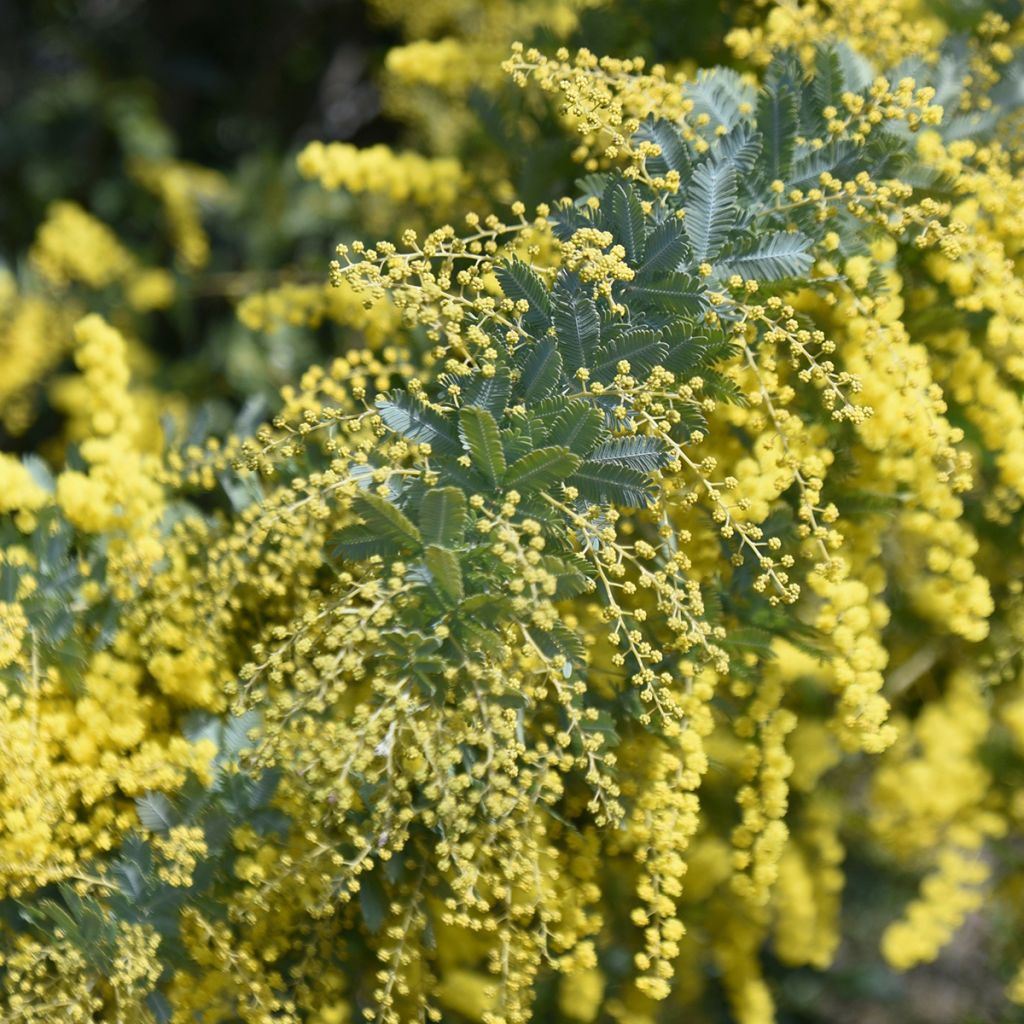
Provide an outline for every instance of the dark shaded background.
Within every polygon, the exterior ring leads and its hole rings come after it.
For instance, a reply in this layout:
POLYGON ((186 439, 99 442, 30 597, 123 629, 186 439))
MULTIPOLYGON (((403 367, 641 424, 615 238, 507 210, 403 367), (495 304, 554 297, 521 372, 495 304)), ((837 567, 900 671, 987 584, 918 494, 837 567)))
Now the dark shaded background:
POLYGON ((252 153, 285 151, 314 136, 369 142, 393 140, 397 127, 381 118, 369 70, 397 39, 385 26, 370 23, 365 5, 355 0, 159 0, 0 0, 0 250, 9 257, 29 243, 46 202, 60 195, 88 203, 92 191, 108 176, 117 177, 125 153, 156 155, 171 147, 184 159, 227 170, 252 153))
MULTIPOLYGON (((228 171, 256 153, 284 153, 313 138, 396 143, 403 127, 381 116, 374 78, 386 50, 402 41, 393 27, 380 23, 362 0, 0 0, 0 254, 8 258, 29 243, 47 201, 57 197, 77 198, 101 215, 105 197, 93 195, 98 183, 120 174, 123 155, 175 149, 181 158, 228 171)), ((620 55, 639 53, 655 61, 689 56, 712 61, 721 55, 721 39, 734 1, 634 0, 585 13, 573 43, 620 55), (685 33, 654 30, 671 24, 687 26, 685 33)))

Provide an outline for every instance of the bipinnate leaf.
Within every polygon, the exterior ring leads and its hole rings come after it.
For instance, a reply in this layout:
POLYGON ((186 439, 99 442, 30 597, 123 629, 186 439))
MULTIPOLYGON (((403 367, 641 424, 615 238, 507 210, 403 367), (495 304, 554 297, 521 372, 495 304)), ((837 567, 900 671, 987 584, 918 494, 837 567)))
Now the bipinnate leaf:
POLYGON ((455 602, 462 600, 464 593, 463 577, 459 560, 456 554, 449 549, 438 545, 427 545, 424 554, 424 560, 434 580, 442 591, 455 602))
POLYGON ((440 487, 427 491, 422 500, 419 513, 419 527, 424 544, 452 548, 462 543, 467 523, 467 501, 463 491, 456 487, 440 487))
POLYGON ((469 454, 475 468, 485 476, 493 486, 497 486, 503 479, 506 468, 506 463, 497 422, 491 413, 482 408, 469 407, 459 410, 459 431, 463 446, 469 454))
POLYGON ((405 514, 385 498, 371 492, 362 492, 353 501, 353 507, 362 518, 367 529, 381 537, 393 541, 403 547, 418 547, 421 541, 420 531, 405 514))
POLYGON ((377 399, 377 409, 385 425, 405 438, 421 443, 429 443, 437 454, 458 454, 459 444, 453 425, 442 415, 406 392, 395 390, 377 399))
POLYGON ((538 449, 524 456, 509 466, 505 479, 505 486, 524 492, 542 490, 563 480, 579 466, 582 460, 565 447, 559 446, 553 446, 538 449))
POLYGON ((713 259, 720 250, 737 219, 737 173, 731 164, 706 160, 694 170, 686 197, 684 226, 690 239, 695 261, 700 263, 713 259))

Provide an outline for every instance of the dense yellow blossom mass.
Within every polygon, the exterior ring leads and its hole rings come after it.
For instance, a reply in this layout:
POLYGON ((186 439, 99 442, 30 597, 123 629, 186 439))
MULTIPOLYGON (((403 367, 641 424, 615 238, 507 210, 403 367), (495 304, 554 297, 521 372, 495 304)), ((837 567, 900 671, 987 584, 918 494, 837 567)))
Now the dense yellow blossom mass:
POLYGON ((72 201, 51 206, 22 273, 0 275, 0 425, 22 436, 44 394, 66 421, 47 458, 0 453, 0 898, 0 1016, 4 1021, 169 1024, 524 1024, 532 1019, 647 1024, 691 1018, 769 1024, 786 1014, 790 976, 830 978, 847 934, 846 886, 878 886, 859 926, 895 977, 941 958, 969 921, 981 921, 994 986, 1024 1005, 1020 910, 1024 748, 1024 153, 1003 128, 1019 111, 1018 27, 985 13, 962 42, 924 4, 809 0, 744 5, 726 39, 741 68, 707 72, 559 47, 595 2, 373 4, 406 38, 385 60, 387 104, 421 130, 428 152, 312 141, 296 157, 301 178, 396 209, 392 240, 343 242, 320 279, 266 275, 236 301, 237 331, 296 339, 336 326, 361 340, 284 386, 267 423, 237 422, 204 439, 174 428, 193 413, 158 387, 143 325, 181 300, 184 275, 202 275, 215 244, 200 215, 231 195, 223 176, 170 158, 132 161, 129 173, 162 207, 176 270, 145 266, 106 224, 72 201), (505 165, 478 170, 463 147, 470 86, 552 111, 582 172, 576 195, 465 210, 466 198, 508 197, 505 165), (451 125, 429 127, 436 94, 460 105, 451 125), (554 52, 514 39, 546 31, 554 52))

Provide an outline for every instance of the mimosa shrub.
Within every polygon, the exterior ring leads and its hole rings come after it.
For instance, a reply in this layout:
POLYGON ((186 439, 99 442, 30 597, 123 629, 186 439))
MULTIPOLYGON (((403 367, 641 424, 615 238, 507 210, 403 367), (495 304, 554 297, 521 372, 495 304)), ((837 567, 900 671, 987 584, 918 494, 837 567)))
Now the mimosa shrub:
MULTIPOLYGON (((341 243, 322 283, 284 283, 242 299, 238 314, 251 328, 343 322, 366 338, 285 386, 267 423, 187 441, 171 416, 160 431, 152 388, 133 384, 131 318, 167 298, 168 283, 79 207, 54 207, 32 251, 36 271, 56 286, 123 289, 70 327, 64 307, 26 304, 12 316, 39 320, 38 380, 70 349, 79 376, 64 385, 73 427, 63 460, 0 455, 0 879, 4 1021, 217 1024, 713 1020, 769 1024, 796 971, 830 985, 850 921, 897 973, 936 960, 972 918, 997 988, 1023 1002, 1019 847, 1024 814, 1024 537, 1024 287, 1018 31, 988 15, 970 39, 884 4, 812 3, 748 12, 728 38, 743 66, 688 73, 641 61, 513 45, 491 70, 550 106, 582 171, 575 193, 396 230, 389 241, 341 243), (877 899, 842 905, 848 862, 877 880, 877 899)), ((313 143, 298 157, 301 173, 331 189, 376 193, 423 217, 457 208, 475 168, 466 158, 313 143)), ((196 211, 221 185, 187 164, 136 166, 136 178, 161 198, 182 265, 199 274, 208 248, 196 211)), ((407 91, 421 80, 461 98, 467 83, 428 73, 440 50, 460 64, 455 36, 396 50, 386 66, 407 91)), ((499 33, 490 22, 473 53, 489 55, 499 33)))

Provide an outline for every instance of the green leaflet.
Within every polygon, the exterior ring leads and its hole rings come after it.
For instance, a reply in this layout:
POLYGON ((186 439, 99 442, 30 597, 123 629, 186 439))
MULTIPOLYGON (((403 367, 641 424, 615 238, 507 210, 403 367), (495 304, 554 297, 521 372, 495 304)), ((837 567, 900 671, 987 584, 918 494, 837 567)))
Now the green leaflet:
POLYGON ((602 348, 593 365, 593 372, 598 379, 609 379, 617 373, 618 362, 625 360, 629 363, 631 372, 636 373, 648 371, 654 366, 662 363, 668 352, 668 346, 662 339, 660 332, 645 328, 629 328, 624 331, 608 345, 602 348))
POLYGON ((353 500, 353 507, 362 518, 367 529, 386 539, 392 540, 400 546, 417 548, 422 539, 419 530, 399 509, 385 499, 374 493, 362 492, 353 500))
POLYGON ((757 121, 764 137, 763 155, 765 162, 765 171, 769 181, 778 179, 785 180, 792 168, 794 148, 797 131, 797 98, 787 81, 762 90, 758 98, 757 121))
POLYGON ((552 319, 555 332, 555 339, 564 369, 572 374, 581 367, 589 366, 593 355, 601 340, 600 321, 596 305, 591 297, 580 293, 555 293, 552 300, 552 319))
POLYGON ((461 409, 459 415, 459 431, 465 449, 469 453, 475 468, 479 471, 496 487, 502 481, 506 470, 506 461, 497 424, 491 413, 484 409, 470 407, 461 409))
POLYGON ((626 252, 627 260, 632 264, 640 262, 644 256, 645 244, 645 224, 643 211, 635 186, 620 179, 609 185, 602 198, 602 206, 608 218, 608 225, 615 239, 622 244, 626 252))
POLYGON ((349 561, 361 561, 376 555, 396 554, 399 549, 393 539, 381 536, 379 532, 362 522, 344 527, 333 536, 330 551, 333 557, 339 557, 349 561))
POLYGON ((745 280, 772 281, 804 275, 814 262, 811 253, 812 239, 800 232, 787 232, 781 231, 765 235, 734 250, 716 268, 716 278, 723 280, 736 273, 745 280))
POLYGON ((456 602, 461 601, 464 595, 463 577, 459 560, 456 554, 447 548, 436 545, 430 545, 425 549, 424 560, 434 580, 443 592, 451 599, 456 602))
POLYGON ((460 606, 461 611, 471 614, 481 622, 492 624, 504 616, 510 613, 510 603, 506 594, 490 592, 474 593, 465 599, 460 606))
POLYGON ((462 618, 457 625, 461 643, 471 649, 479 651, 488 657, 499 659, 507 656, 507 650, 501 634, 490 625, 481 625, 468 618, 462 618))
POLYGON ((731 166, 740 176, 748 174, 753 170, 762 151, 763 143, 762 137, 751 125, 741 122, 719 140, 715 157, 715 161, 725 166, 731 166))
MULTIPOLYGON (((668 338, 669 350, 663 365, 673 373, 681 373, 691 376, 704 371, 719 358, 718 353, 712 350, 708 338, 702 334, 693 334, 693 327, 681 322, 676 329, 678 333, 668 338)), ((720 338, 722 345, 728 350, 726 339, 720 338)))
POLYGON ((581 197, 595 197, 600 199, 612 177, 609 172, 593 172, 576 179, 574 183, 581 197))
POLYGON ((562 481, 580 465, 581 458, 565 447, 555 446, 539 449, 524 456, 509 466, 505 479, 505 483, 507 487, 526 492, 541 490, 562 481))
POLYGON ((549 658, 560 655, 571 663, 581 664, 585 659, 585 647, 579 635, 560 621, 556 621, 550 630, 531 630, 530 633, 537 645, 544 653, 549 658))
POLYGON ((656 226, 646 239, 644 259, 638 269, 638 276, 644 277, 663 272, 671 272, 676 270, 684 258, 689 248, 688 238, 681 222, 673 217, 656 226))
POLYGON ((685 85, 684 92, 694 105, 691 117, 695 118, 701 114, 707 114, 710 119, 709 129, 712 131, 720 126, 730 129, 744 116, 742 111, 752 105, 754 96, 752 87, 738 72, 731 68, 720 66, 698 71, 697 76, 685 85))
POLYGON ((504 428, 500 431, 501 441, 505 456, 506 462, 513 462, 535 449, 538 445, 531 432, 527 430, 514 427, 512 428, 504 428))
POLYGON ((738 652, 753 652, 764 661, 774 660, 775 656, 772 645, 774 637, 772 633, 766 630, 750 626, 749 627, 731 628, 722 644, 728 649, 733 649, 738 652))
POLYGON ((802 154, 795 159, 789 181, 791 185, 802 187, 818 184, 821 174, 826 172, 835 174, 840 177, 848 177, 853 168, 857 165, 861 152, 855 144, 848 140, 829 140, 822 148, 802 154))
POLYGON ((166 832, 180 822, 180 817, 166 795, 160 792, 149 792, 138 798, 135 803, 137 813, 141 824, 147 829, 154 832, 166 832))
POLYGON ((645 303, 663 311, 695 317, 703 313, 707 303, 705 289, 699 278, 683 273, 668 273, 649 280, 638 282, 630 282, 625 290, 630 300, 645 303))
POLYGON ((566 481, 567 485, 575 487, 583 499, 594 504, 615 504, 623 507, 638 508, 647 507, 651 501, 649 490, 650 483, 647 474, 617 464, 586 462, 566 481))
POLYGON ((118 923, 92 898, 80 896, 68 883, 62 883, 57 887, 63 906, 54 899, 41 899, 33 905, 27 901, 22 903, 21 910, 23 920, 30 921, 45 933, 47 924, 63 934, 64 939, 79 950, 87 963, 101 970, 108 966, 117 949, 118 923))
POLYGON ((562 361, 554 340, 550 338, 545 338, 526 349, 520 363, 521 371, 519 388, 524 399, 535 400, 544 397, 554 390, 561 379, 562 369, 562 361))
POLYGON ((548 444, 565 447, 577 454, 584 456, 592 449, 604 432, 604 417, 598 409, 588 403, 578 400, 566 403, 566 407, 552 419, 549 430, 548 444))
POLYGON ((472 374, 463 388, 462 401, 463 406, 476 406, 487 410, 497 416, 504 412, 511 390, 511 382, 508 367, 503 365, 497 367, 492 376, 486 376, 482 373, 472 374))
MULTIPOLYGON (((875 74, 874 67, 869 59, 855 50, 847 41, 840 41, 833 44, 838 57, 845 88, 850 91, 861 92, 867 89, 873 81, 875 74)), ((940 65, 951 56, 948 52, 940 61, 940 65)), ((957 74, 958 81, 963 72, 957 74)))
POLYGON ((589 579, 587 574, 584 570, 590 567, 581 559, 576 558, 572 561, 554 556, 546 555, 541 558, 541 566, 557 580, 555 596, 559 600, 571 598, 586 591, 589 586, 589 579))
MULTIPOLYGON (((519 420, 523 425, 524 432, 528 433, 533 442, 530 450, 550 444, 551 428, 559 417, 573 406, 576 401, 562 396, 554 396, 542 400, 531 407, 528 413, 519 420)), ((506 455, 510 451, 506 445, 506 455)), ((582 402, 583 406, 591 403, 582 402)))
POLYGON ((646 166, 651 175, 657 177, 663 177, 670 171, 674 169, 684 180, 689 173, 692 163, 688 148, 679 131, 672 123, 664 119, 656 119, 650 114, 640 125, 634 137, 638 141, 646 141, 656 144, 660 149, 660 155, 646 158, 646 166))
POLYGON ((174 1013, 174 1009, 168 998, 158 990, 154 990, 147 995, 146 1004, 156 1023, 157 1024, 171 1024, 174 1013))
POLYGON ((587 465, 599 463, 616 464, 645 473, 654 471, 664 465, 665 455, 662 443, 655 438, 636 436, 615 438, 599 446, 588 456, 587 465))
POLYGON ((832 45, 819 45, 815 50, 814 66, 815 72, 811 85, 817 108, 821 110, 828 106, 842 107, 842 95, 846 88, 842 66, 838 50, 832 45))
POLYGON ((466 497, 461 489, 454 487, 443 487, 430 490, 423 496, 419 513, 419 526, 423 541, 426 545, 437 545, 450 548, 462 544, 468 518, 466 497))
POLYGON ((496 267, 495 274, 506 296, 516 301, 526 300, 530 308, 523 320, 531 330, 540 331, 545 330, 549 323, 550 303, 549 291, 540 277, 532 268, 517 258, 513 259, 496 267))
POLYGON ((738 188, 736 171, 731 165, 707 160, 695 169, 686 197, 684 226, 691 242, 695 262, 701 263, 711 259, 718 253, 736 222, 738 214, 736 201, 738 188))
POLYGON ((441 414, 427 407, 407 392, 395 390, 377 399, 376 405, 385 425, 405 438, 422 443, 429 443, 437 454, 458 454, 459 444, 451 423, 441 414))
POLYGON ((363 920, 368 930, 373 934, 379 933, 388 917, 388 901, 382 885, 375 873, 367 872, 361 877, 358 896, 360 909, 363 920))

